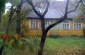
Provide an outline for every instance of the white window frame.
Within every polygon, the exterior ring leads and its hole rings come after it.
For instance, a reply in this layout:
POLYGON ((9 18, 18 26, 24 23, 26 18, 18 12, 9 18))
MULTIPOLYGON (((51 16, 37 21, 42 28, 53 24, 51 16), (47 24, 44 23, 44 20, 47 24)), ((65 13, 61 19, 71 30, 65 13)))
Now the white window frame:
POLYGON ((35 19, 31 19, 29 25, 30 23, 30 29, 37 29, 35 30, 39 29, 39 20, 35 19), (33 23, 34 21, 34 25, 33 23))
POLYGON ((73 28, 74 30, 81 30, 82 28, 82 21, 80 21, 80 23, 77 21, 73 21, 73 28), (74 25, 77 24, 77 26, 78 24, 77 29, 75 29, 74 25), (79 25, 81 24, 81 27, 79 29, 79 25), (76 22, 76 23, 75 24, 75 22, 76 22))
POLYGON ((65 20, 63 23, 63 29, 68 30, 70 29, 70 25, 70 21, 69 20, 65 20), (68 23, 65 23, 65 21, 68 21, 68 23), (67 27, 68 24, 69 26, 69 27, 67 27), (66 26, 65 26, 65 25, 66 25, 66 26))

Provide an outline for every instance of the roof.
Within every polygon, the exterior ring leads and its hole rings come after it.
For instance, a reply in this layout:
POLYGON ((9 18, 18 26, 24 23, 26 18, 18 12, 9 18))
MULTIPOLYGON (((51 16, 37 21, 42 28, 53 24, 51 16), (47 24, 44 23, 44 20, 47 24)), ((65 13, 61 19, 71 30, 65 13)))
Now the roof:
MULTIPOLYGON (((66 1, 58 1, 54 2, 51 2, 47 13, 46 12, 45 18, 49 18, 48 19, 52 18, 56 19, 57 18, 58 19, 64 16, 66 4, 66 1)), ((73 18, 79 15, 79 12, 77 11, 73 12, 72 12, 68 14, 67 18, 73 18)), ((30 11, 30 15, 29 13, 26 17, 35 18, 39 18, 39 17, 33 10, 31 13, 30 11)), ((68 9, 73 9, 71 7, 68 9)))

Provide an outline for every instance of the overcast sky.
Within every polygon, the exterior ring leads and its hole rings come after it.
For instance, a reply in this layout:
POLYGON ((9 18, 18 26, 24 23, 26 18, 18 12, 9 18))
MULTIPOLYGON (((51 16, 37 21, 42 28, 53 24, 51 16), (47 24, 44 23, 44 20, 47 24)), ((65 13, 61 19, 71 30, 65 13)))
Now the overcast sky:
POLYGON ((5 6, 5 13, 9 10, 12 4, 10 3, 6 3, 5 6))

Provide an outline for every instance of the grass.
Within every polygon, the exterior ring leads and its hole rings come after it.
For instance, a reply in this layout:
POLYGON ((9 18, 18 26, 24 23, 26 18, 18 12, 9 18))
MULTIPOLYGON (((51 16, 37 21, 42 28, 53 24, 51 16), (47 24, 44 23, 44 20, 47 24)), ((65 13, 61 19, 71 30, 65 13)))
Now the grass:
MULTIPOLYGON (((85 53, 85 38, 73 37, 64 37, 62 38, 47 38, 46 41, 44 48, 44 52, 43 55, 85 55, 84 51, 85 53)), ((26 49, 22 50, 20 49, 14 50, 12 55, 36 55, 36 51, 32 52, 31 53, 28 49, 30 48, 26 47, 26 49)))
POLYGON ((46 41, 44 51, 44 55, 48 54, 49 55, 83 55, 84 54, 85 55, 84 53, 85 49, 85 39, 84 38, 74 37, 65 37, 61 38, 54 38, 56 39, 51 38, 47 38, 46 41))
POLYGON ((65 48, 70 47, 85 47, 85 39, 84 38, 74 37, 64 37, 62 38, 57 38, 55 39, 51 38, 47 38, 46 41, 45 46, 51 47, 52 45, 55 49, 56 46, 58 48, 67 47, 65 48))

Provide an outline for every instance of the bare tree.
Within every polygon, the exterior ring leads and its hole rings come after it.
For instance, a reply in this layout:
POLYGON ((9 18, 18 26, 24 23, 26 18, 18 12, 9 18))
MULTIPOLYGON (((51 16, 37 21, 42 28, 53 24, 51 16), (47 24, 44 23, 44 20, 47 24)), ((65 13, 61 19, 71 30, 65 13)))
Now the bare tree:
POLYGON ((78 7, 82 0, 79 0, 79 1, 76 7, 75 8, 75 9, 68 11, 68 8, 69 0, 67 0, 65 11, 64 17, 59 19, 58 21, 50 25, 45 29, 45 18, 44 18, 47 12, 48 12, 49 6, 50 5, 49 1, 46 0, 46 4, 47 3, 45 11, 44 10, 43 14, 39 13, 36 9, 31 0, 25 0, 27 1, 29 5, 31 5, 32 8, 35 13, 40 17, 42 30, 42 35, 40 43, 40 49, 38 51, 38 55, 42 55, 45 42, 48 31, 56 25, 62 22, 67 19, 67 15, 72 12, 76 11, 78 7))

